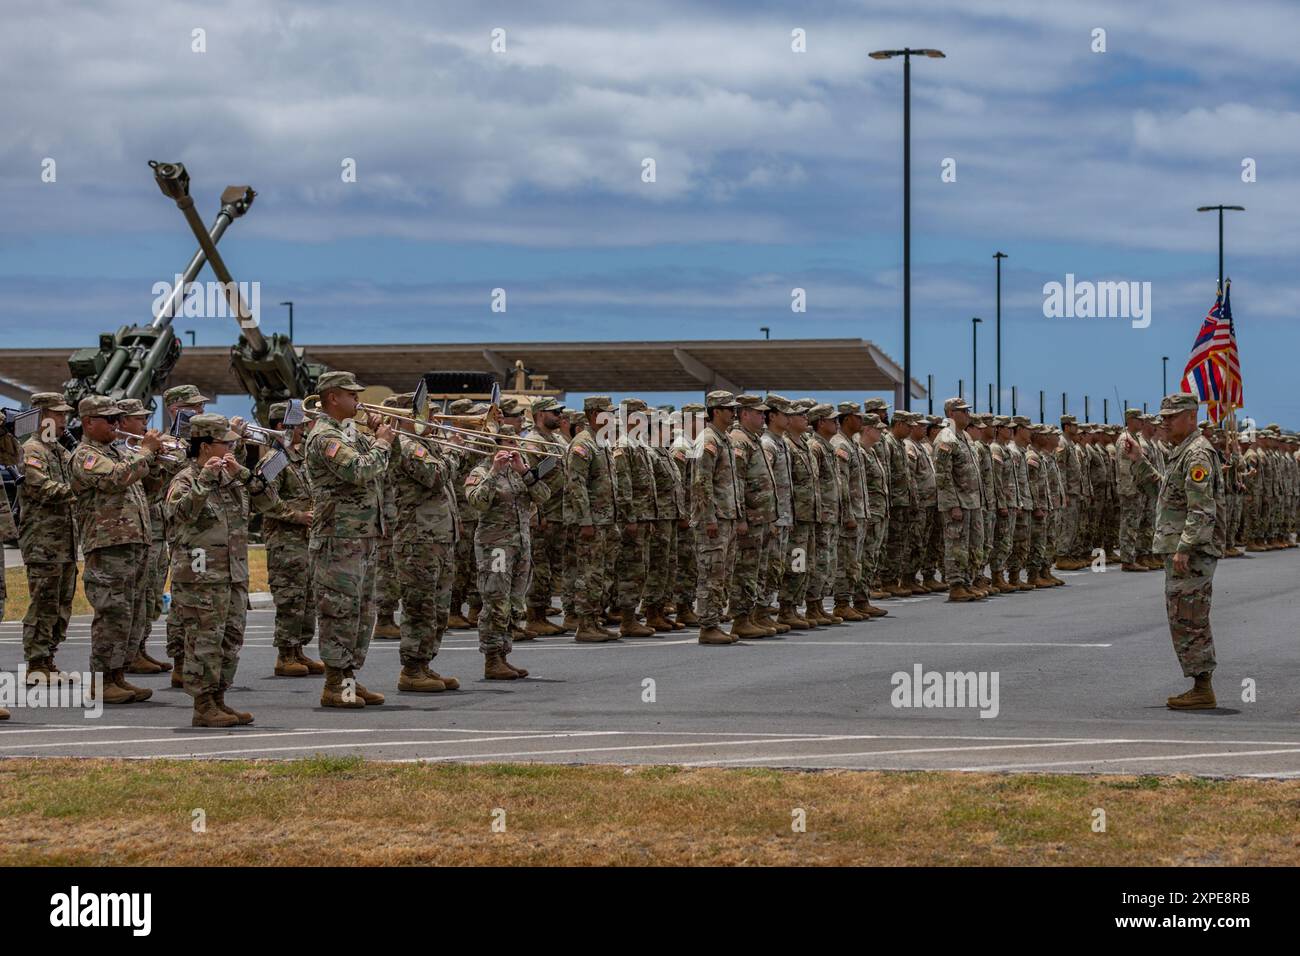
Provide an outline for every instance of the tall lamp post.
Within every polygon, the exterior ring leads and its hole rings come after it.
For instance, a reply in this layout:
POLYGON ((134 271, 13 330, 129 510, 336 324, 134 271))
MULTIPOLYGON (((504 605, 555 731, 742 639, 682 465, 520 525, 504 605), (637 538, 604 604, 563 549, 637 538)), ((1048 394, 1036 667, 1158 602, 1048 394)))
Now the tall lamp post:
POLYGON ((1218 215, 1218 289, 1222 291, 1224 278, 1224 221, 1223 214, 1225 210, 1236 211, 1244 211, 1245 207, 1237 205, 1221 205, 1215 205, 1198 207, 1197 212, 1217 211, 1218 215))
POLYGON ((1008 257, 999 250, 994 255, 996 266, 996 305, 995 338, 996 390, 996 412, 1000 415, 1002 411, 1001 402, 1002 398, 1001 375, 1001 260, 1008 257))
POLYGON ((1170 357, 1166 356, 1162 356, 1162 397, 1169 394, 1167 386, 1167 363, 1170 357))
POLYGON ((977 350, 978 346, 977 335, 977 327, 983 320, 978 317, 972 317, 972 412, 978 412, 978 405, 977 350))
POLYGON ((904 110, 903 155, 904 187, 903 212, 904 217, 903 230, 903 339, 904 362, 903 403, 904 410, 910 411, 911 391, 910 293, 910 59, 912 55, 924 56, 932 58, 944 58, 944 54, 936 49, 919 49, 906 48, 899 50, 878 50, 868 54, 872 59, 885 60, 900 56, 904 58, 904 110))
POLYGON ((284 301, 278 304, 288 307, 289 311, 289 338, 292 343, 294 337, 294 305, 293 301, 284 301))

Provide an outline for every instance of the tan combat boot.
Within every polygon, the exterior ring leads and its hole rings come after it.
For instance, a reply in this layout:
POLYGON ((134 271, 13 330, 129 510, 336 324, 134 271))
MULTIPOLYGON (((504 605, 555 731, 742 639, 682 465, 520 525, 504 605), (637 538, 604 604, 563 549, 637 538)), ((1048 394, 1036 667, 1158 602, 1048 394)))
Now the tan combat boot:
POLYGON ((1131 562, 1126 562, 1121 565, 1121 570, 1125 572, 1144 573, 1150 570, 1146 565, 1137 563, 1135 560, 1131 562))
POLYGON ((98 680, 92 680, 89 696, 94 700, 96 696, 96 684, 102 689, 102 695, 104 704, 127 704, 136 702, 137 698, 133 692, 119 686, 114 682, 111 670, 97 673, 98 680))
POLYGON ((448 691, 454 691, 460 689, 460 682, 456 678, 440 674, 429 667, 429 663, 425 662, 422 666, 425 673, 434 679, 442 682, 448 691))
POLYGON ((27 661, 27 671, 25 682, 26 686, 33 686, 44 683, 48 684, 52 677, 46 658, 40 657, 27 661))
POLYGON ((798 615, 793 604, 787 603, 781 603, 780 610, 777 618, 777 622, 784 625, 793 630, 806 630, 811 626, 807 620, 798 615))
POLYGON ((448 629, 457 629, 455 630, 467 629, 471 626, 468 620, 458 612, 449 615, 447 625, 448 629))
POLYGON ((620 614, 620 623, 619 634, 623 637, 647 637, 656 635, 654 629, 641 624, 637 619, 635 609, 623 609, 620 614))
POLYGON ((921 582, 913 578, 904 580, 904 585, 909 588, 913 596, 923 596, 930 593, 929 589, 921 582))
POLYGON ((377 619, 372 634, 372 639, 383 639, 392 640, 400 638, 400 627, 395 623, 393 615, 389 614, 387 615, 380 615, 377 619))
POLYGON ((854 602, 854 607, 859 613, 871 618, 887 616, 889 612, 885 609, 877 607, 871 603, 869 599, 863 599, 854 602))
POLYGON ((435 693, 442 692, 447 689, 444 682, 429 675, 420 664, 411 664, 402 666, 397 686, 400 692, 435 693))
POLYGON ((672 622, 667 619, 664 613, 663 606, 659 604, 650 604, 644 606, 646 617, 645 625, 658 633, 670 632, 674 630, 672 622))
POLYGON ((6 720, 10 718, 10 712, 6 709, 0 706, 0 720, 6 720))
POLYGON ((967 589, 965 585, 958 584, 950 587, 946 601, 949 603, 962 603, 971 601, 976 599, 974 595, 967 589))
POLYGON ((619 635, 598 626, 594 618, 584 617, 579 620, 578 628, 574 637, 575 641, 581 643, 598 643, 619 640, 619 635))
POLYGON ((561 624, 559 625, 560 633, 575 633, 580 625, 580 619, 574 612, 566 612, 561 624))
POLYGON ((234 725, 238 722, 235 716, 219 709, 214 702, 214 695, 206 693, 197 695, 194 700, 192 722, 192 727, 226 728, 234 725))
POLYGON ((946 592, 949 588, 947 582, 940 580, 936 571, 925 583, 931 592, 946 592))
POLYGON ((1031 582, 1036 589, 1041 589, 1055 587, 1054 582, 1047 577, 1043 569, 1039 568, 1035 573, 1035 575, 1031 582))
POLYGON ((850 604, 846 602, 844 603, 838 603, 833 607, 831 615, 837 617, 844 621, 855 622, 864 620, 865 616, 861 614, 850 604))
POLYGON ((769 607, 764 607, 756 611, 754 619, 756 623, 771 630, 775 630, 779 634, 788 633, 792 628, 788 625, 781 622, 776 618, 774 609, 769 607))
POLYGON ((488 680, 516 680, 519 676, 514 669, 510 668, 504 661, 500 652, 492 651, 485 654, 484 669, 484 678, 488 680))
POLYGON ((776 625, 774 621, 767 619, 765 615, 767 609, 761 609, 756 608, 751 610, 748 616, 749 621, 756 627, 765 632, 766 636, 771 637, 783 632, 776 625))
POLYGON ((323 674, 325 670, 323 663, 306 655, 302 645, 296 645, 293 650, 295 660, 307 668, 310 674, 323 674))
POLYGON ((164 660, 155 659, 149 654, 143 645, 140 650, 140 656, 152 664, 159 668, 159 672, 167 672, 172 670, 172 665, 164 660))
POLYGON ((1181 710, 1212 709, 1216 707, 1216 699, 1211 683, 1211 675, 1207 673, 1195 677, 1193 687, 1182 694, 1167 699, 1167 705, 1169 709, 1181 710))
POLYGON ((128 683, 125 679, 125 668, 117 668, 113 673, 113 680, 116 685, 134 694, 137 701, 144 701, 150 699, 153 693, 152 689, 139 687, 128 683))
POLYGON ((735 642, 732 636, 723 631, 719 627, 701 628, 698 640, 699 644, 714 645, 729 645, 735 642))
POLYGON ((470 605, 468 611, 466 618, 468 628, 477 628, 480 615, 482 609, 480 605, 470 605))
POLYGON ((512 664, 508 659, 508 653, 502 652, 500 656, 502 662, 516 674, 520 678, 524 678, 528 676, 529 672, 525 669, 512 664))
POLYGON ((754 624, 749 613, 736 615, 730 634, 737 639, 762 639, 769 636, 767 630, 754 624))
POLYGON ((281 647, 278 651, 273 671, 276 676, 293 677, 307 676, 310 672, 307 666, 296 658, 291 647, 281 647))
POLYGON ((216 708, 223 713, 234 716, 238 725, 245 725, 253 723, 254 718, 251 713, 236 710, 230 707, 224 702, 224 691, 219 691, 212 695, 212 701, 216 708))
POLYGON ((692 604, 688 601, 679 602, 680 607, 675 617, 675 621, 687 627, 697 627, 700 622, 692 604))
POLYGON ((359 680, 356 676, 353 668, 348 668, 344 670, 344 678, 351 679, 354 683, 356 696, 362 700, 366 706, 375 706, 383 704, 385 700, 385 696, 381 693, 369 691, 359 680))
POLYGON ((141 653, 137 652, 137 654, 133 661, 125 669, 126 673, 137 674, 156 674, 162 672, 162 668, 150 661, 141 653))
POLYGON ((184 655, 178 655, 173 660, 173 668, 171 672, 170 687, 177 689, 184 689, 183 667, 184 655))
POLYGON ((325 679, 320 702, 322 707, 331 707, 353 709, 361 709, 366 706, 365 701, 355 694, 346 694, 344 684, 344 671, 325 664, 325 679))

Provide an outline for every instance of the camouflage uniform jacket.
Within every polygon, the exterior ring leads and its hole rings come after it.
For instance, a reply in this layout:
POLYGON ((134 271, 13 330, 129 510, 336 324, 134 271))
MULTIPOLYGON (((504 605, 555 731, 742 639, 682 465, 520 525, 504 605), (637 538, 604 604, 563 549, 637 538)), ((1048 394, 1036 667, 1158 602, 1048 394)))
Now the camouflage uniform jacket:
POLYGON ((350 435, 334 420, 324 416, 314 424, 306 439, 305 456, 307 478, 313 501, 312 540, 330 537, 360 538, 377 537, 384 534, 383 499, 382 485, 389 466, 391 452, 388 442, 371 442, 367 436, 356 434, 350 435))
POLYGON ((1065 493, 1063 484, 1056 460, 1055 454, 1040 453, 1045 471, 1047 475, 1047 498, 1050 509, 1059 509, 1063 506, 1065 493))
POLYGON ((449 456, 407 436, 400 436, 396 453, 397 465, 393 481, 398 515, 394 541, 406 544, 418 544, 422 542, 453 543, 457 540, 457 502, 452 483, 455 477, 455 467, 449 456))
POLYGON ((525 478, 509 468, 496 472, 491 471, 491 459, 486 459, 472 470, 465 480, 467 506, 479 517, 475 540, 479 547, 503 546, 528 547, 531 541, 530 520, 534 504, 543 504, 550 495, 550 488, 542 481, 525 482, 525 478))
POLYGON ((1125 429, 1118 437, 1116 441, 1116 484, 1119 495, 1123 497, 1128 497, 1141 493, 1134 479, 1133 464, 1127 454, 1129 448, 1134 445, 1142 447, 1140 437, 1125 429))
POLYGON ((670 450, 654 444, 648 448, 655 484, 655 493, 658 504, 660 519, 677 519, 689 516, 686 502, 685 485, 670 450))
POLYGON ((982 506, 983 488, 977 454, 969 437, 952 422, 948 420, 935 441, 935 465, 938 508, 943 512, 957 507, 967 510, 977 510, 982 506))
POLYGON ((987 510, 994 507, 995 491, 993 486, 994 476, 993 460, 989 446, 980 440, 972 439, 972 446, 975 452, 981 477, 981 498, 983 508, 987 510))
MULTIPOLYGON (((47 443, 33 435, 22 447, 24 478, 18 489, 21 525, 18 535, 24 562, 69 562, 77 559, 77 532, 74 514, 75 497, 71 481, 71 454, 58 442, 47 443)), ((7 501, 0 501, 0 507, 7 507, 7 501)))
POLYGON ((1034 503, 1027 463, 1026 449, 1022 449, 1018 443, 1011 441, 1006 446, 1015 480, 1016 496, 1011 506, 1024 510, 1030 510, 1034 508, 1034 503))
POLYGON ((246 584, 249 578, 247 557, 249 504, 248 490, 244 484, 251 477, 248 469, 242 467, 236 477, 204 471, 198 461, 192 461, 171 480, 166 496, 165 513, 172 533, 171 580, 176 583, 216 584, 226 582, 246 584))
POLYGON ((888 513, 889 492, 887 470, 878 451, 879 441, 870 448, 860 447, 866 493, 865 499, 869 515, 874 519, 884 519, 888 513))
POLYGON ((792 473, 792 495, 793 515, 794 521, 815 522, 820 508, 817 467, 816 461, 803 435, 796 437, 787 432, 784 439, 790 460, 792 473))
POLYGON ((568 443, 562 435, 557 432, 544 434, 534 427, 523 434, 520 440, 527 462, 534 467, 547 456, 557 457, 559 461, 542 480, 550 490, 550 495, 544 504, 538 507, 538 514, 547 520, 557 523, 563 523, 564 488, 567 481, 562 461, 567 454, 568 443), (564 450, 543 446, 531 451, 528 441, 529 437, 556 443, 564 446, 564 450))
MULTIPOLYGON (((294 520, 299 516, 311 511, 313 506, 310 490, 307 484, 303 458, 300 449, 282 449, 288 460, 286 465, 270 482, 266 482, 261 493, 253 495, 251 501, 252 508, 263 516, 262 535, 267 547, 303 546, 309 538, 311 528, 294 520)), ((266 448, 260 458, 264 462, 276 453, 276 448, 266 448)))
POLYGON ((775 477, 772 466, 763 449, 760 436, 737 425, 729 434, 735 462, 740 479, 745 519, 748 524, 753 525, 773 522, 776 518, 775 477))
POLYGON ((696 457, 694 462, 691 501, 691 525, 695 528, 703 528, 719 520, 738 519, 744 521, 743 507, 744 495, 736 468, 735 456, 729 439, 710 422, 696 440, 696 457))
POLYGON ((1198 432, 1193 432, 1173 451, 1164 476, 1158 475, 1150 463, 1143 461, 1134 464, 1138 480, 1149 486, 1159 486, 1153 550, 1157 554, 1198 553, 1215 557, 1221 556, 1226 533, 1223 511, 1223 487, 1220 469, 1221 458, 1209 441, 1198 432))
POLYGON ((621 486, 626 489, 624 499, 627 503, 628 520, 635 522, 653 522, 657 517, 656 486, 646 447, 624 435, 618 442, 612 453, 616 479, 616 490, 621 486))
POLYGON ((1047 511, 1050 507, 1048 488, 1049 475, 1044 462, 1045 457, 1038 449, 1031 445, 1025 449, 1025 458, 1032 509, 1036 511, 1047 511))
POLYGON ((601 526, 615 524, 621 518, 626 521, 631 519, 623 509, 615 490, 614 464, 609 449, 598 442, 590 426, 584 426, 569 444, 565 462, 566 481, 563 506, 564 524, 578 526, 590 525, 601 526))
POLYGON ((71 461, 72 488, 77 497, 77 526, 81 535, 82 552, 123 544, 149 544, 151 540, 149 506, 141 481, 149 472, 154 455, 146 451, 137 452, 122 450, 85 438, 74 450, 71 461))
POLYGON ((844 493, 841 498, 841 517, 847 524, 847 519, 851 517, 858 521, 865 519, 868 513, 868 499, 869 493, 867 488, 864 457, 868 454, 857 442, 842 432, 838 432, 830 439, 837 463, 840 486, 844 493))
POLYGON ((1066 494, 1072 497, 1079 497, 1084 493, 1083 478, 1083 469, 1081 463, 1081 448, 1072 440, 1063 436, 1060 444, 1055 453, 1058 468, 1061 472, 1063 485, 1066 494))
POLYGON ((1000 510, 1009 509, 1018 507, 1018 491, 1015 484, 1014 467, 1010 453, 1001 443, 994 441, 988 447, 991 456, 993 468, 993 505, 1000 510))
POLYGON ((840 491, 835 456, 828 440, 815 432, 810 432, 809 449, 816 463, 818 481, 819 501, 816 521, 822 523, 838 523, 840 519, 840 491))
POLYGON ((788 527, 793 524, 794 516, 793 493, 793 475, 789 448, 783 438, 769 431, 764 431, 760 439, 762 449, 768 461, 773 478, 774 491, 775 523, 778 527, 788 527))
POLYGON ((918 501, 913 474, 908 466, 908 459, 903 443, 890 432, 886 431, 882 437, 890 484, 890 507, 906 507, 915 506, 918 501))
POLYGON ((934 507, 937 503, 937 485, 933 458, 930 450, 923 441, 916 441, 909 437, 903 442, 909 463, 913 484, 916 490, 916 504, 921 508, 934 507))

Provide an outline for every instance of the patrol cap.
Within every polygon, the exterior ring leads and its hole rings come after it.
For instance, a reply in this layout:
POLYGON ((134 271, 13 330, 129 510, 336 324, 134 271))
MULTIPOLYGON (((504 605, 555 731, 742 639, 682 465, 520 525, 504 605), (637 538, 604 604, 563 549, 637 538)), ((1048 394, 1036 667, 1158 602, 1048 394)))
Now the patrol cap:
POLYGON ((124 414, 122 410, 114 400, 107 396, 91 396, 81 400, 78 405, 78 416, 83 420, 90 417, 110 417, 124 414))
POLYGON ((987 413, 979 413, 973 417, 978 423, 980 427, 987 427, 993 424, 994 415, 987 413))
POLYGON ((470 399, 462 398, 452 401, 447 407, 447 413, 454 415, 463 415, 470 414, 475 403, 470 399))
POLYGON ((881 417, 872 412, 867 412, 862 415, 863 427, 878 430, 882 427, 881 417))
POLYGON ((883 399, 879 398, 870 398, 863 401, 863 408, 865 412, 872 412, 881 415, 887 412, 888 406, 887 402, 883 399))
POLYGON ((1031 421, 1027 416, 1021 415, 1016 415, 1011 417, 1010 422, 1014 427, 1023 428, 1029 428, 1033 425, 1031 421))
POLYGON ((1069 414, 1065 414, 1060 417, 1059 421, 1061 426, 1072 425, 1076 425, 1078 424, 1075 416, 1069 414))
POLYGON ((835 414, 835 410, 833 406, 825 403, 817 403, 807 412, 807 417, 810 423, 825 419, 835 414))
POLYGON ((693 415, 701 413, 705 411, 705 407, 702 403, 695 402, 683 404, 681 411, 683 415, 693 415))
POLYGON ((1143 418, 1144 414, 1139 408, 1130 407, 1125 409, 1124 416, 1126 419, 1135 417, 1138 418, 1143 418))
POLYGON ((517 398, 510 396, 502 396, 499 403, 499 407, 503 415, 507 417, 512 417, 522 414, 523 407, 517 398))
POLYGON ((920 418, 920 414, 904 410, 895 410, 893 417, 893 423, 910 425, 920 418))
POLYGON ((230 428, 228 419, 223 415, 203 413, 193 416, 189 422, 189 438, 221 442, 232 442, 238 440, 240 436, 230 428))
POLYGON ((774 411, 783 414, 789 414, 791 402, 787 397, 774 392, 768 392, 765 402, 770 411, 774 411))
POLYGON ((747 408, 761 412, 770 410, 770 405, 766 403, 762 396, 750 394, 743 394, 735 397, 735 404, 738 409, 747 408))
POLYGON ((180 385, 167 389, 164 393, 163 399, 165 405, 184 405, 211 402, 210 398, 202 395, 195 385, 180 385))
POLYGON ((1196 412, 1199 408, 1199 402, 1196 396, 1192 394, 1179 392, 1165 396, 1162 400, 1159 415, 1164 416, 1176 415, 1189 411, 1196 412))
POLYGON ((841 401, 836 407, 837 414, 842 416, 847 415, 861 415, 861 408, 858 403, 851 401, 841 401))
POLYGON ((404 394, 395 394, 385 397, 380 404, 384 407, 396 409, 407 409, 412 408, 414 393, 406 393, 404 394))
POLYGON ((942 416, 929 415, 924 418, 928 426, 941 426, 944 424, 944 420, 942 416))
POLYGON ((133 417, 149 417, 152 413, 146 409, 141 401, 136 399, 124 398, 117 401, 118 406, 124 416, 133 417))
POLYGON ((584 415, 583 411, 576 409, 570 409, 566 408, 562 413, 562 417, 571 424, 576 424, 583 420, 584 415))
POLYGON ((1002 428, 1010 428, 1012 425, 1012 420, 1010 416, 998 415, 993 418, 992 423, 995 427, 1002 428))
POLYGON ((671 404, 664 404, 657 407, 657 409, 660 413, 667 414, 673 414, 676 410, 675 406, 671 404))
POLYGON ((557 399, 551 396, 543 396, 534 400, 531 405, 531 409, 535 416, 538 412, 547 411, 557 412, 560 407, 557 399))
POLYGON ((604 395, 593 395, 585 397, 583 407, 585 413, 590 414, 595 412, 608 411, 612 411, 614 407, 610 396, 604 395))
POLYGON ((949 414, 953 411, 960 410, 970 411, 970 406, 962 397, 953 397, 944 402, 944 410, 945 414, 949 414))
POLYGON ((55 392, 40 392, 32 394, 30 402, 32 407, 48 411, 65 412, 70 412, 74 409, 65 402, 62 394, 55 392))
POLYGON ((788 415, 806 418, 809 411, 816 403, 808 399, 800 399, 790 402, 788 415))
POLYGON ((620 403, 628 413, 641 412, 648 410, 648 404, 643 400, 639 398, 626 398, 620 403))
POLYGON ((723 390, 717 390, 707 393, 705 406, 709 409, 720 408, 736 408, 735 396, 731 392, 723 390))
POLYGON ((345 371, 331 371, 320 376, 317 383, 317 391, 320 395, 331 389, 343 389, 356 392, 364 391, 364 387, 358 384, 353 373, 345 371))
POLYGON ((487 413, 492 406, 485 402, 479 402, 471 405, 468 411, 468 414, 473 415, 483 415, 487 413))
POLYGON ((510 438, 518 436, 518 431, 514 426, 507 424, 501 424, 498 429, 497 433, 498 437, 510 438))
POLYGON ((268 411, 269 420, 274 421, 282 421, 287 413, 288 407, 288 402, 275 402, 270 405, 268 411))

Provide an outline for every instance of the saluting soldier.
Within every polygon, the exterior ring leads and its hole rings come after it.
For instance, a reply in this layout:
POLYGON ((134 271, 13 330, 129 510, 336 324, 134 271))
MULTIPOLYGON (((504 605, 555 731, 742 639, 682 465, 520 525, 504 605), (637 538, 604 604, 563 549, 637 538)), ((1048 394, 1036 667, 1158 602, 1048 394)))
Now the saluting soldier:
POLYGON ((248 549, 249 483, 260 494, 263 482, 239 462, 231 450, 239 438, 224 416, 204 413, 189 419, 189 464, 171 480, 166 494, 165 513, 174 533, 171 560, 172 600, 177 606, 185 641, 183 678, 185 690, 193 697, 192 727, 219 727, 253 723, 253 715, 228 707, 224 696, 234 680, 244 639, 248 593, 248 549))
POLYGON ((831 441, 840 490, 840 520, 838 525, 836 567, 833 592, 834 600, 832 616, 851 621, 869 620, 869 615, 859 612, 854 606, 854 596, 861 591, 862 553, 866 530, 868 506, 868 493, 863 461, 864 453, 856 439, 862 423, 859 403, 844 400, 837 405, 838 429, 831 441))
POLYGON ((479 649, 485 659, 484 678, 491 680, 512 680, 528 676, 528 671, 507 661, 512 648, 512 619, 518 606, 522 608, 531 570, 530 522, 534 506, 545 502, 551 491, 541 479, 537 467, 529 468, 514 440, 515 432, 511 425, 501 425, 498 450, 475 467, 465 480, 467 505, 478 517, 475 544, 478 573, 478 589, 483 601, 479 619, 479 649))
MULTIPOLYGON (((303 447, 304 423, 292 427, 286 441, 263 449, 262 462, 268 461, 280 450, 287 459, 285 466, 265 485, 262 493, 252 496, 252 507, 263 515, 262 532, 266 555, 268 583, 275 606, 274 644, 278 653, 273 672, 278 676, 304 676, 324 673, 324 664, 305 655, 304 647, 312 641, 316 626, 316 596, 314 592, 310 532, 314 517, 311 493, 307 483, 303 447)), ((276 402, 269 408, 269 428, 281 431, 289 403, 276 402)))
POLYGON ((383 531, 382 482, 388 467, 395 430, 371 415, 374 439, 359 434, 352 420, 358 410, 358 393, 364 389, 350 372, 336 371, 323 374, 318 381, 321 414, 308 433, 305 456, 307 477, 313 500, 313 521, 310 541, 321 653, 326 670, 321 706, 359 709, 384 703, 384 695, 366 689, 356 677, 366 658, 375 619, 375 586, 378 540, 383 531))
MULTIPOLYGON (((60 674, 54 659, 56 651, 65 638, 76 587, 77 557, 77 531, 74 518, 75 498, 71 475, 71 455, 59 441, 63 436, 68 412, 73 410, 59 393, 44 392, 31 395, 31 407, 41 409, 37 431, 21 446, 24 478, 18 489, 20 512, 19 542, 25 568, 29 592, 29 606, 23 620, 23 652, 26 663, 28 685, 60 674)), ((0 495, 0 524, 7 517, 12 521, 7 499, 0 495)))
POLYGON ((692 481, 692 522, 697 534, 698 585, 696 599, 696 611, 700 620, 699 644, 722 645, 738 642, 740 636, 724 632, 720 626, 729 583, 734 570, 737 533, 745 533, 743 510, 744 497, 737 474, 734 453, 727 434, 736 406, 734 395, 726 390, 709 392, 705 401, 708 423, 696 442, 692 481))
POLYGON ((760 589, 761 571, 776 514, 774 472, 760 441, 765 415, 770 408, 759 395, 743 394, 735 398, 737 419, 733 423, 729 434, 741 495, 738 508, 747 532, 737 535, 735 567, 730 590, 730 608, 733 620, 732 634, 739 638, 763 638, 778 633, 776 628, 756 621, 755 615, 763 596, 760 589))
POLYGON ((138 451, 114 446, 122 409, 107 396, 91 396, 80 401, 78 411, 84 434, 71 459, 71 485, 77 497, 76 519, 84 561, 83 587, 94 612, 91 629, 91 669, 102 677, 103 702, 113 704, 143 701, 152 696, 152 690, 129 684, 124 677, 128 643, 138 621, 146 615, 148 549, 151 538, 148 501, 142 484, 161 445, 159 433, 150 429, 141 439, 138 451))
POLYGON ((618 545, 617 537, 623 517, 616 502, 614 467, 611 450, 613 404, 610 397, 587 396, 584 402, 584 420, 569 447, 565 462, 567 480, 564 498, 565 523, 575 528, 575 608, 579 619, 575 639, 579 642, 601 642, 617 640, 619 635, 601 626, 611 553, 618 545))
POLYGON ((1197 396, 1185 393, 1174 393, 1163 398, 1160 411, 1174 447, 1165 472, 1160 474, 1132 448, 1128 458, 1134 463, 1136 479, 1145 486, 1158 485, 1158 512, 1152 550, 1164 557, 1166 606, 1173 646, 1185 676, 1194 680, 1192 689, 1167 699, 1168 708, 1178 710, 1208 709, 1217 706, 1211 680, 1216 661, 1210 618, 1213 578, 1226 534, 1220 516, 1223 500, 1221 459, 1210 443, 1196 430, 1197 396))

